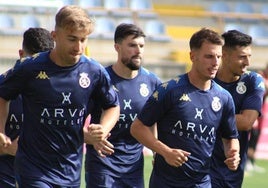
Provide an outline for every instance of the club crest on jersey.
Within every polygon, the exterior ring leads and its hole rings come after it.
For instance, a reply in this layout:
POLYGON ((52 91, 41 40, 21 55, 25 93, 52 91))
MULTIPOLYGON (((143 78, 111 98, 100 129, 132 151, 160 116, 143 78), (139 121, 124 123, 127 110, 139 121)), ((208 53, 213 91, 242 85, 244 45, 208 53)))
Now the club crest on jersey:
POLYGON ((146 97, 149 95, 149 90, 146 84, 144 83, 142 84, 140 84, 140 91, 139 89, 141 96, 146 97))
POLYGON ((221 109, 221 105, 220 100, 218 97, 213 97, 213 100, 211 105, 212 109, 216 112, 220 110, 221 109))
POLYGON ((244 82, 239 82, 237 85, 236 89, 237 93, 242 94, 244 94, 245 93, 247 89, 244 82))
POLYGON ((80 73, 79 84, 82 88, 88 88, 90 84, 90 80, 88 76, 88 74, 83 72, 84 73, 80 73))

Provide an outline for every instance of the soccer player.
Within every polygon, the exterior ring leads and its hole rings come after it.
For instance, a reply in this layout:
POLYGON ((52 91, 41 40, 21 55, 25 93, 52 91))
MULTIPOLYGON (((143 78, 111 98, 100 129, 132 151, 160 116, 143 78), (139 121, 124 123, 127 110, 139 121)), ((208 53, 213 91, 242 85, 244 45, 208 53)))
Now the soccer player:
MULTIPOLYGON (((265 168, 261 167, 256 164, 256 160, 255 156, 257 147, 263 126, 265 125, 264 117, 262 114, 261 117, 260 115, 255 123, 254 123, 250 132, 250 137, 248 146, 247 159, 246 165, 245 168, 246 172, 250 173, 254 171, 256 172, 263 173, 266 171, 265 168)), ((262 76, 264 80, 265 90, 263 98, 262 111, 262 113, 265 109, 265 101, 268 95, 268 64, 267 64, 264 69, 259 71, 258 73, 262 76)))
MULTIPOLYGON (((160 83, 160 79, 146 69, 141 66, 143 60, 143 56, 145 45, 145 34, 140 28, 133 24, 128 24, 122 23, 116 27, 114 38, 114 47, 117 53, 117 62, 114 64, 107 67, 106 68, 111 78, 114 87, 118 94, 120 103, 120 118, 111 132, 111 136, 106 140, 112 144, 114 153, 105 157, 101 157, 94 148, 95 144, 91 145, 87 145, 85 166, 86 172, 86 183, 88 188, 93 187, 95 188, 100 187, 110 188, 114 187, 119 188, 133 187, 138 188, 143 188, 144 184, 143 167, 144 167, 143 146, 134 138, 130 135, 130 126, 148 98, 160 83)), ((92 122, 95 115, 91 114, 92 122)))
MULTIPOLYGON (((22 124, 23 117, 22 106, 22 102, 21 95, 14 100, 13 99, 10 103, 9 113, 5 127, 5 131, 12 141, 11 145, 5 148, 0 146, 0 187, 7 188, 15 188, 14 162, 15 158, 14 156, 16 152, 17 148, 17 143, 19 134, 22 124)), ((19 55, 21 59, 25 57, 34 55, 35 53, 50 50, 54 48, 54 42, 49 31, 43 28, 29 28, 24 32, 23 36, 22 49, 19 50, 19 55)), ((4 75, 0 75, 0 80, 4 78, 4 75)))
POLYGON ((93 23, 88 15, 87 11, 78 6, 72 5, 62 7, 56 15, 55 24, 55 29, 52 33, 52 37, 55 42, 55 47, 53 50, 36 54, 31 58, 24 59, 14 67, 12 71, 9 71, 4 79, 0 84, 0 144, 7 146, 11 143, 10 138, 4 133, 5 121, 7 117, 8 101, 15 98, 20 94, 22 95, 24 116, 23 123, 18 143, 18 149, 15 158, 15 175, 19 188, 35 188, 66 187, 79 188, 83 154, 83 145, 84 141, 83 132, 83 126, 89 101, 96 95, 100 97, 103 111, 100 123, 104 128, 98 138, 100 140, 105 138, 118 119, 119 115, 119 104, 118 97, 111 84, 110 79, 106 71, 98 62, 83 55, 89 34, 93 31, 93 23))
MULTIPOLYGON (((236 171, 230 171, 222 161, 226 158, 223 154, 224 150, 221 139, 217 137, 215 148, 212 157, 212 165, 211 169, 212 187, 215 188, 238 188, 242 186, 245 164, 247 159, 247 155, 249 132, 257 118, 261 115, 261 111, 264 92, 265 91, 263 79, 260 75, 252 71, 247 71, 247 67, 250 65, 252 37, 236 30, 231 30, 221 34, 225 41, 223 48, 222 64, 219 69, 215 79, 216 82, 231 93, 235 104, 236 120, 236 125, 239 132, 240 153, 241 161, 236 171)), ((221 134, 220 130, 218 134, 221 134)))
POLYGON ((218 130, 222 131, 221 137, 224 143, 226 159, 224 161, 230 170, 236 170, 240 160, 239 153, 238 133, 235 124, 234 104, 230 94, 212 80, 215 76, 219 66, 222 54, 222 46, 224 42, 221 36, 214 31, 203 27, 202 29, 193 34, 190 40, 190 58, 192 62, 192 67, 190 71, 160 85, 146 103, 131 126, 131 133, 136 139, 156 153, 153 169, 150 179, 150 183, 149 187, 154 188, 182 187, 185 188, 191 187, 210 188, 211 184, 209 173, 211 156, 214 146, 216 138, 216 133, 218 130), (157 123, 158 140, 152 133, 149 127, 155 123, 157 123))

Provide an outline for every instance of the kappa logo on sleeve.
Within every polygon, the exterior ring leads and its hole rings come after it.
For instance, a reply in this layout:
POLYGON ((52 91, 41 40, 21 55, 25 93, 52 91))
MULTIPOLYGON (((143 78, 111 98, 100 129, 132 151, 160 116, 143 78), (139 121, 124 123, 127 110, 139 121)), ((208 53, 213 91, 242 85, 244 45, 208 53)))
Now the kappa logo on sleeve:
POLYGON ((36 78, 39 79, 49 79, 49 78, 46 73, 45 71, 40 71, 36 78))
POLYGON ((188 94, 183 94, 179 100, 182 101, 191 101, 190 96, 189 98, 188 94))

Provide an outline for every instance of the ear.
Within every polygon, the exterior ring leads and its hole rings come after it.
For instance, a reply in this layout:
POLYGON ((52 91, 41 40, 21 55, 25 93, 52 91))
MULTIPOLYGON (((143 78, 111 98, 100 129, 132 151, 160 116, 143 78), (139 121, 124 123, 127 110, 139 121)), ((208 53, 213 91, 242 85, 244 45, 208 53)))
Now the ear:
POLYGON ((191 61, 194 62, 194 61, 195 57, 194 59, 195 56, 193 51, 189 51, 191 52, 189 53, 191 61))
POLYGON ((19 57, 22 58, 24 57, 24 51, 21 49, 19 49, 19 57))
POLYGON ((119 44, 117 43, 114 44, 114 49, 118 52, 120 48, 119 44))
POLYGON ((56 39, 56 32, 54 31, 52 31, 51 34, 52 39, 55 41, 56 39))

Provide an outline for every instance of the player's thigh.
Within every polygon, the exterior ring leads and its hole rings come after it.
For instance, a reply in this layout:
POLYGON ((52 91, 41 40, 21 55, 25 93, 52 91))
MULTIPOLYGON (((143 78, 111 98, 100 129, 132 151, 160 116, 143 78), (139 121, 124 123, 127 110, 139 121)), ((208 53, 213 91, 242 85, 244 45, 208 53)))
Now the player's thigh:
POLYGON ((114 178, 106 174, 98 173, 86 172, 85 175, 86 188, 109 188, 112 186, 114 182, 114 178))
POLYGON ((80 188, 80 186, 66 186, 56 185, 43 180, 37 179, 32 179, 19 176, 16 176, 16 180, 17 188, 80 188))
POLYGON ((54 187, 47 182, 40 180, 31 179, 20 177, 22 176, 16 176, 16 181, 18 188, 27 188, 25 187, 30 188, 52 188, 54 187))
POLYGON ((138 177, 134 178, 118 178, 118 181, 116 181, 113 187, 114 188, 118 188, 116 187, 123 188, 144 188, 144 178, 142 177, 138 177))

